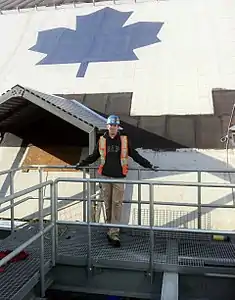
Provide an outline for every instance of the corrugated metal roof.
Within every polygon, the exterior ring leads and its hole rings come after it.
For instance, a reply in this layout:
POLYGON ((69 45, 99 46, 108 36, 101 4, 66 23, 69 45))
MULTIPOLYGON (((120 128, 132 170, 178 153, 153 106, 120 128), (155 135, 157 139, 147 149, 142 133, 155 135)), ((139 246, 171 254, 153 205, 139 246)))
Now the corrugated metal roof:
MULTIPOLYGON (((77 2, 73 0, 43 0, 45 1, 37 0, 19 0, 17 1, 7 0, 5 1, 0 1, 0 10, 4 11, 16 9, 27 9, 32 8, 45 6, 46 7, 57 7, 66 4, 73 4, 77 2)), ((81 0, 78 2, 89 3, 93 3, 93 0, 81 0)), ((101 2, 106 0, 95 0, 95 2, 101 2)))
POLYGON ((76 120, 82 121, 82 122, 90 127, 90 129, 95 128, 102 130, 106 128, 106 118, 98 114, 92 110, 80 103, 75 100, 71 100, 63 98, 58 96, 46 94, 27 87, 23 87, 19 85, 17 85, 5 93, 0 97, 0 113, 7 113, 6 109, 3 104, 10 99, 19 97, 35 103, 35 96, 39 106, 44 107, 43 103, 50 104, 53 112, 53 108, 61 111, 61 118, 65 114, 69 115, 70 117, 74 118, 74 126, 78 127, 76 120), (1 104, 5 109, 1 111, 1 104))

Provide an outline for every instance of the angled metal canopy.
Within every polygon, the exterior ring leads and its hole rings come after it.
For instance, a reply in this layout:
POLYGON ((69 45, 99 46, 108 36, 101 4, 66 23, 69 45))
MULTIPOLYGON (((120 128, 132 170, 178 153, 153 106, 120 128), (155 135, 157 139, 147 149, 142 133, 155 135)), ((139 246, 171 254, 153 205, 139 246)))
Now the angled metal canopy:
POLYGON ((88 133, 94 132, 94 129, 103 130, 106 128, 106 118, 105 118, 78 102, 74 100, 69 100, 58 96, 46 94, 29 88, 18 85, 16 85, 5 93, 0 96, 0 121, 6 119, 15 112, 16 114, 19 109, 23 104, 25 100, 28 101, 62 119, 80 129, 88 133))

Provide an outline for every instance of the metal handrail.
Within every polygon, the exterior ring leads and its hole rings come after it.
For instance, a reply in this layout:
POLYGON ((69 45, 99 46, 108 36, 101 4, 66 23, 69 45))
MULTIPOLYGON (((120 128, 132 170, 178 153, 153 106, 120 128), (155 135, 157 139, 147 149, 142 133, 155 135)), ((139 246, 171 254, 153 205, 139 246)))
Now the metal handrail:
MULTIPOLYGON (((3 175, 7 174, 11 172, 14 172, 26 169, 38 169, 36 170, 45 169, 68 169, 73 170, 75 169, 75 165, 67 166, 69 165, 26 165, 17 168, 5 169, 7 170, 0 171, 0 176, 3 175)), ((167 168, 159 168, 158 172, 166 172, 193 173, 201 172, 202 173, 235 173, 235 168, 231 169, 226 168, 222 169, 181 169, 171 168, 173 169, 167 168)), ((141 168, 129 168, 130 171, 144 171, 149 172, 150 170, 151 169, 141 168)), ((99 168, 96 166, 86 166, 79 169, 82 169, 95 170, 99 168)))
POLYGON ((8 202, 12 203, 8 206, 0 210, 0 213, 9 209, 9 208, 13 208, 23 202, 27 201, 29 198, 22 199, 14 204, 14 199, 27 194, 35 190, 39 190, 39 232, 33 236, 21 245, 14 250, 0 261, 0 267, 7 263, 15 256, 35 241, 40 238, 40 277, 41 297, 45 297, 45 272, 44 267, 45 269, 44 256, 44 234, 51 230, 52 240, 52 258, 51 256, 52 265, 55 266, 55 217, 54 210, 55 212, 54 189, 54 184, 53 180, 49 180, 36 185, 25 189, 4 198, 0 202, 2 204, 8 202), (51 224, 44 229, 43 218, 43 199, 42 188, 49 185, 50 186, 51 196, 51 224))
MULTIPOLYGON (((167 168, 159 168, 158 172, 173 172, 186 173, 184 172, 190 173, 194 173, 198 172, 205 173, 235 173, 235 168, 230 169, 226 168, 222 169, 182 169, 171 168, 173 169, 167 168)), ((74 170, 75 169, 75 165, 69 165, 71 166, 65 165, 26 165, 21 168, 26 169, 70 169, 74 170)), ((132 171, 144 171, 148 172, 152 170, 145 168, 136 168, 130 167, 129 170, 132 171)), ((80 167, 80 169, 97 170, 99 168, 96 166, 83 166, 85 167, 80 167)), ((1 171, 0 174, 1 176, 1 171)))
MULTIPOLYGON (((126 183, 134 185, 138 185, 138 198, 137 202, 138 206, 138 223, 140 226, 141 214, 141 204, 149 204, 149 202, 145 203, 141 201, 141 185, 148 185, 154 182, 154 185, 171 186, 197 187, 198 192, 197 196, 197 204, 186 203, 182 203, 162 202, 155 202, 154 205, 163 205, 170 206, 175 205, 173 206, 198 207, 198 228, 201 229, 201 222, 202 208, 204 207, 211 208, 209 207, 220 208, 234 208, 234 205, 216 205, 202 204, 201 187, 214 187, 216 188, 221 187, 225 187, 224 184, 214 183, 205 183, 201 182, 201 174, 199 170, 198 178, 198 182, 192 182, 174 181, 176 182, 168 181, 161 181, 153 180, 155 181, 145 180, 140 180, 112 179, 108 181, 111 183, 121 183, 126 184, 126 183)), ((55 183, 59 181, 64 182, 79 182, 84 184, 88 181, 94 183, 98 183, 107 182, 106 179, 96 178, 85 178, 81 179, 77 178, 64 178, 60 177, 55 180, 55 183)), ((83 201, 83 221, 86 221, 85 212, 87 211, 85 206, 87 201, 84 192, 85 188, 83 188, 83 198, 78 200, 83 201)), ((225 185, 227 187, 233 189, 235 185, 230 183, 225 185)), ((94 200, 99 203, 102 203, 103 201, 99 199, 94 200)), ((130 202, 132 203, 136 203, 136 201, 125 201, 124 199, 124 203, 130 202)), ((232 171, 235 172, 235 170, 232 171)))
MULTIPOLYGON (((88 246, 87 261, 88 275, 92 270, 91 247, 91 226, 102 227, 130 228, 137 229, 144 229, 150 231, 150 247, 149 270, 149 274, 153 274, 153 263, 154 241, 154 231, 166 231, 170 232, 179 231, 191 233, 203 233, 226 234, 235 235, 235 231, 223 230, 211 230, 189 229, 183 229, 163 227, 154 227, 154 185, 164 186, 168 185, 170 186, 174 186, 205 187, 228 188, 235 188, 235 184, 221 183, 205 183, 197 182, 199 183, 187 182, 171 181, 167 182, 161 181, 139 180, 108 179, 94 178, 89 178, 85 179, 79 178, 64 178, 60 177, 54 180, 54 185, 55 193, 54 191, 55 201, 55 209, 56 221, 55 232, 56 243, 55 241, 56 249, 57 254, 58 236, 58 228, 57 228, 59 224, 76 225, 86 225, 88 234, 88 246), (150 222, 149 226, 137 225, 133 226, 121 224, 113 224, 95 223, 91 221, 91 184, 96 182, 103 183, 117 183, 128 184, 149 185, 149 198, 150 222), (58 221, 58 211, 57 204, 58 190, 58 182, 78 182, 87 184, 87 222, 58 221)), ((181 203, 186 206, 191 206, 191 204, 181 203)), ((214 205, 207 204, 207 207, 214 207, 214 205)), ((197 206, 205 206, 198 202, 197 206)), ((169 203, 169 205, 175 205, 175 203, 169 203)), ((229 207, 235 208, 235 205, 229 207)), ((222 208, 222 206, 216 206, 222 208)))
MULTIPOLYGON (((43 169, 58 169, 71 170, 75 170, 75 165, 70 166, 66 165, 26 165, 21 167, 5 170, 0 172, 0 175, 10 174, 10 194, 14 194, 14 176, 15 172, 22 170, 27 170, 34 169, 39 171, 39 183, 43 182, 43 169)), ((204 173, 235 173, 235 169, 203 169, 199 170, 197 169, 169 169, 159 168, 159 172, 188 173, 197 173, 197 182, 201 182, 201 175, 204 171, 204 173)), ((199 205, 198 210, 198 227, 201 228, 201 213, 202 215, 201 208, 204 207, 200 205, 201 201, 201 188, 202 187, 198 186, 198 201, 199 205)), ((140 197, 141 193, 141 186, 142 185, 138 184, 138 222, 140 225, 141 215, 141 211, 140 209, 141 201, 140 197)), ((137 171, 139 181, 141 178, 141 172, 151 171, 150 169, 138 168, 129 168, 130 171, 137 171)), ((83 178, 86 178, 86 170, 96 170, 98 166, 86 166, 81 168, 83 172, 83 178)), ((14 210, 12 206, 11 211, 11 230, 13 233, 14 223, 13 221, 14 217, 14 210)), ((82 200, 83 202, 83 221, 86 221, 86 202, 82 200)), ((85 181, 83 184, 83 199, 85 199, 85 181)), ((99 206, 101 202, 98 200, 97 202, 99 206)), ((95 193, 94 186, 92 192, 95 193)), ((95 177, 95 174, 91 175, 95 177)))
MULTIPOLYGON (((110 227, 127 228, 147 230, 150 232, 150 250, 149 271, 152 275, 153 268, 154 231, 163 231, 172 232, 176 231, 192 233, 199 233, 230 234, 234 236, 235 232, 227 230, 211 230, 189 229, 183 229, 163 227, 158 227, 154 226, 154 204, 162 204, 165 202, 154 202, 154 185, 165 186, 183 186, 196 187, 235 188, 235 184, 227 183, 212 183, 168 181, 135 180, 113 179, 91 178, 66 178, 60 177, 54 180, 50 180, 22 190, 4 198, 0 199, 0 204, 11 202, 9 206, 2 208, 0 212, 4 211, 17 205, 28 200, 26 198, 12 204, 12 200, 39 189, 39 223, 40 231, 0 261, 0 266, 4 265, 12 258, 25 248, 35 241, 40 238, 40 270, 41 292, 42 298, 45 294, 44 251, 44 234, 51 230, 52 238, 52 265, 55 265, 58 241, 58 224, 77 225, 83 225, 87 226, 88 232, 88 252, 87 256, 88 260, 88 272, 92 272, 91 245, 91 227, 110 227), (95 223, 91 221, 91 205, 92 201, 91 188, 91 184, 96 182, 103 183, 116 183, 144 185, 149 185, 149 196, 150 222, 149 226, 138 225, 110 224, 95 223), (58 218, 58 182, 79 182, 87 185, 87 199, 85 200, 87 203, 87 222, 59 221, 58 218), (51 202, 51 224, 44 229, 43 222, 43 199, 42 188, 48 185, 50 186, 51 202)), ((209 204, 201 204, 198 202, 197 204, 185 203, 177 203, 182 206, 212 207, 229 208, 227 207, 235 208, 235 206, 225 206, 209 204)), ((177 205, 173 202, 167 202, 168 205, 177 205)), ((139 201, 140 204, 147 201, 139 201)))
POLYGON ((67 178, 61 177, 59 177, 54 180, 54 183, 61 182, 88 182, 93 183, 97 182, 102 183, 112 183, 129 184, 133 184, 152 185, 150 184, 156 185, 160 185, 181 186, 196 187, 200 186, 201 187, 212 187, 231 188, 235 188, 235 182, 234 184, 230 183, 202 183, 179 181, 161 181, 141 180, 137 180, 113 179, 93 178, 86 178, 86 179, 74 177, 67 178))

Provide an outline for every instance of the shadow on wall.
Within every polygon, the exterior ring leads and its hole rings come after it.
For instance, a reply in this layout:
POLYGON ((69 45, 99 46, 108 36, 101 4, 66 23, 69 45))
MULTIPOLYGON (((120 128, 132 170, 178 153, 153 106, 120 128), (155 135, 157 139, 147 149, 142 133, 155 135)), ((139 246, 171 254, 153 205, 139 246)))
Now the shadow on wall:
MULTIPOLYGON (((19 138, 18 138, 13 135, 9 133, 6 133, 3 137, 1 141, 0 147, 19 147, 19 149, 13 161, 9 167, 8 168, 8 169, 17 168, 19 167, 25 154, 27 150, 27 142, 26 144, 23 140, 20 144, 19 142, 19 138)), ((10 174, 8 174, 5 179, 0 189, 0 197, 5 197, 9 188, 10 188, 10 174)))
MULTIPOLYGON (((132 93, 120 93, 98 94, 75 94, 61 95, 61 96, 69 99, 73 99, 106 116, 110 114, 116 114, 120 116, 124 128, 126 129, 126 124, 130 124, 149 132, 156 136, 161 137, 176 144, 175 148, 187 148, 185 147, 200 149, 224 149, 224 144, 220 142, 221 137, 226 133, 230 117, 235 100, 235 90, 215 89, 212 92, 214 113, 210 115, 172 115, 150 116, 131 116, 132 100, 132 93)), ((151 141, 154 145, 154 148, 163 148, 161 144, 157 147, 156 139, 151 139, 151 141)), ((235 121, 234 117, 233 124, 235 121)))
MULTIPOLYGON (((233 169, 232 165, 227 165, 227 163, 215 158, 200 152, 194 151, 185 151, 173 153, 164 153, 160 154, 152 152, 143 155, 153 163, 157 165, 163 169, 176 169, 180 170, 189 169, 193 169, 197 170, 204 169, 216 170, 221 169, 233 169), (173 156, 170 158, 171 154, 173 156)), ((141 180, 149 180, 153 179, 156 180, 164 178, 164 177, 182 174, 186 174, 186 172, 176 172, 178 171, 166 172, 162 171, 156 172, 146 170, 146 171, 141 172, 141 180)), ((188 213, 184 216, 167 223, 163 226, 172 227, 175 223, 179 226, 186 226, 185 222, 189 222, 195 220, 195 216, 197 216, 198 208, 188 213)), ((229 194, 209 203, 215 205, 225 205, 234 200, 234 192, 230 193, 231 189, 228 188, 228 192, 229 194)), ((123 224, 128 224, 130 219, 131 213, 131 203, 125 203, 123 211, 122 220, 123 224)), ((228 173, 218 173, 209 173, 211 174, 219 179, 234 182, 234 175, 229 176, 228 173)), ((128 202, 132 199, 133 193, 133 185, 127 185, 125 192, 125 198, 128 202)), ((138 175, 137 171, 130 171, 127 179, 138 180, 138 175)), ((214 210, 214 208, 202 208, 202 215, 205 215, 214 210)), ((147 201, 150 199, 142 199, 147 201)), ((156 200, 161 201, 159 198, 156 200)))

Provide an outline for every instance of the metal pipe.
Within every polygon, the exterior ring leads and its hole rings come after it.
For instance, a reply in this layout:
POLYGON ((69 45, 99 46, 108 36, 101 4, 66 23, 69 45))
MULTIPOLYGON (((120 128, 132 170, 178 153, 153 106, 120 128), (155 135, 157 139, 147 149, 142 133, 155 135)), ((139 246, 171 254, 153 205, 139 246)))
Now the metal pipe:
MULTIPOLYGON (((86 201, 86 199, 84 198, 80 198, 72 197, 74 198, 64 197, 58 197, 58 200, 71 201, 86 201)), ((100 194, 100 193, 98 190, 95 194, 91 195, 91 199, 93 201, 96 201, 96 199, 92 199, 93 198, 94 198, 100 194)), ((38 200, 38 197, 32 196, 29 197, 33 200, 38 200)), ((44 197, 44 200, 50 200, 50 197, 44 197)), ((86 214, 86 209, 85 212, 86 214)))
MULTIPOLYGON (((196 204, 192 203, 176 202, 168 202, 162 201, 164 202, 156 201, 155 200, 154 205, 171 206, 181 206, 197 208, 199 204, 195 203, 196 204)), ((235 205, 226 205, 208 204, 201 204, 201 207, 210 208, 235 208, 235 205)), ((74 198, 58 197, 58 200, 70 201, 74 201, 87 202, 87 199, 78 198, 74 198)), ((127 203, 138 204, 138 200, 134 200, 128 201, 129 200, 124 200, 123 203, 127 203)), ((144 200, 140 202, 142 204, 150 204, 150 201, 144 201, 144 200)), ((102 199, 98 199, 96 200, 91 199, 91 201, 104 202, 102 199)), ((48 197, 43 199, 46 200, 44 199, 50 200, 50 197, 48 197)), ((29 199, 32 199, 30 196, 29 199)), ((35 198, 33 199, 37 199, 39 198, 35 198)))
POLYGON ((87 215, 88 231, 88 277, 92 269, 91 268, 91 225, 90 227, 91 219, 91 207, 90 190, 90 182, 87 182, 87 195, 88 199, 87 206, 87 215))
MULTIPOLYGON (((15 232, 14 231, 14 198, 10 200, 11 204, 11 207, 10 205, 11 213, 11 233, 15 232)), ((10 195, 13 195, 14 193, 14 174, 12 170, 10 173, 10 195)))
POLYGON ((27 241, 20 246, 18 247, 5 257, 4 258, 0 260, 0 267, 1 267, 7 263, 14 257, 17 255, 31 244, 39 238, 40 238, 40 236, 46 233, 52 229, 53 228, 53 224, 51 224, 47 226, 43 231, 36 234, 27 241))
POLYGON ((152 282, 153 276, 153 262, 154 244, 154 233, 153 229, 154 225, 154 187, 151 183, 149 186, 149 191, 150 205, 150 259, 149 263, 150 273, 151 282, 152 282))
MULTIPOLYGON (((83 220, 85 223, 86 219, 86 202, 83 202, 83 220)), ((86 184, 87 183, 83 182, 83 199, 87 198, 86 197, 86 193, 85 192, 86 188, 86 184)), ((86 176, 85 169, 83 169, 83 179, 86 179, 86 176)))
MULTIPOLYGON (((209 234, 228 235, 235 235, 235 232, 232 230, 218 230, 198 229, 188 229, 184 228, 164 227, 155 227, 154 225, 153 229, 154 231, 173 232, 181 233, 182 232, 188 233, 203 234, 209 234)), ((116 224, 96 223, 90 222, 90 226, 97 227, 108 227, 112 226, 114 228, 123 228, 128 229, 126 228, 133 229, 150 230, 150 226, 138 225, 132 225, 116 224)), ((57 224, 63 225, 67 225, 76 226, 78 225, 85 226, 89 225, 85 222, 69 221, 57 221, 57 224)))
POLYGON ((88 178, 84 180, 85 179, 79 178, 67 178, 59 177, 54 181, 57 182, 85 182, 87 181, 91 183, 93 182, 108 183, 115 183, 130 184, 134 184, 151 185, 149 184, 164 186, 179 186, 198 187, 198 186, 205 187, 210 187, 231 188, 235 188, 235 184, 231 184, 229 183, 225 184, 219 183, 203 183, 189 182, 169 181, 156 181, 140 180, 142 181, 134 180, 128 180, 106 179, 88 178))
POLYGON ((13 172, 20 170, 22 170, 22 167, 17 167, 19 168, 13 168, 1 171, 0 173, 0 177, 2 175, 10 174, 8 173, 13 172))
MULTIPOLYGON (((14 203, 14 207, 19 205, 20 204, 29 200, 31 198, 28 197, 23 199, 22 199, 14 203)), ((0 213, 4 212, 8 210, 12 207, 12 204, 11 204, 7 206, 1 209, 0 208, 0 213)))
MULTIPOLYGON (((55 169, 75 169, 75 165, 70 166, 64 165, 65 166, 56 165, 27 165, 29 166, 24 166, 23 169, 38 169, 39 166, 42 168, 55 169)), ((198 169, 175 169, 159 168, 158 172, 170 172, 189 173, 195 173, 199 171, 198 169)), ((235 169, 201 169, 199 170, 203 173, 235 173, 235 169)), ((148 172, 152 171, 145 168, 129 168, 129 170, 133 170, 134 171, 138 170, 146 172, 148 172)), ((92 169, 96 170, 97 169, 97 165, 96 167, 88 166, 84 166, 86 167, 81 167, 81 169, 92 169)), ((9 173, 9 170, 5 170, 6 173, 3 174, 9 173)), ((16 170, 20 169, 22 168, 18 168, 16 170)), ((0 174, 1 176, 1 171, 0 174)))
MULTIPOLYGON (((141 184, 138 184, 138 225, 141 225, 141 184)), ((138 172, 138 180, 141 180, 141 174, 139 169, 138 172)))
POLYGON ((43 181, 43 170, 40 166, 39 168, 39 183, 42 183, 43 181))
POLYGON ((36 190, 37 190, 42 187, 46 186, 53 183, 53 181, 51 180, 44 182, 40 184, 35 185, 31 187, 25 189, 21 191, 17 192, 12 195, 4 197, 5 198, 0 199, 0 205, 7 202, 24 195, 36 190))
MULTIPOLYGON (((45 295, 45 282, 44 257, 44 235, 41 235, 40 238, 40 285, 41 297, 44 297, 45 295)), ((42 232, 44 228, 43 219, 43 192, 42 188, 39 188, 38 194, 39 198, 39 228, 41 232, 42 232)))
POLYGON ((56 256, 55 257, 56 249, 56 245, 55 236, 56 238, 55 231, 56 224, 55 213, 55 207, 54 190, 54 184, 51 184, 50 186, 51 204, 51 222, 53 225, 54 226, 51 232, 52 246, 52 264, 53 268, 55 266, 56 256))
MULTIPOLYGON (((110 228, 108 227, 119 228, 125 228, 136 229, 149 230, 150 228, 150 226, 136 225, 132 225, 116 224, 108 223, 110 224, 104 223, 102 223, 90 222, 90 227, 105 227, 110 228)), ((88 226, 88 223, 86 222, 68 221, 64 221, 60 220, 62 221, 57 221, 57 224, 64 225, 72 225, 78 226, 76 225, 83 226, 88 226)))
POLYGON ((58 242, 58 224, 57 226, 58 222, 58 183, 55 182, 54 185, 54 211, 55 221, 54 219, 55 224, 54 228, 55 240, 55 259, 57 259, 58 242))
MULTIPOLYGON (((201 189, 200 185, 199 187, 198 185, 198 200, 197 198, 198 202, 198 229, 201 229, 201 224, 202 208, 201 210, 202 206, 201 206, 202 204, 201 189)), ((201 183, 201 173, 199 170, 197 174, 198 183, 201 183)))

